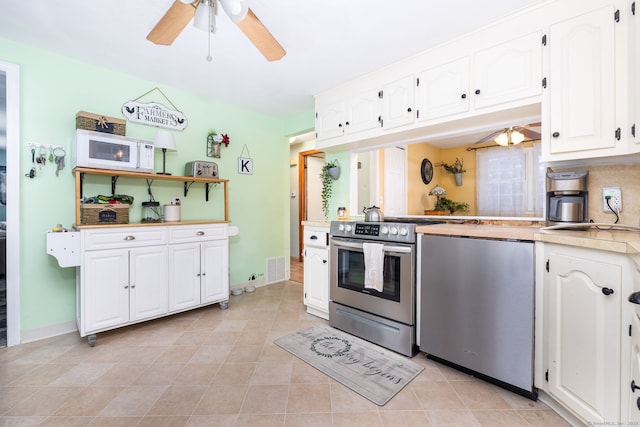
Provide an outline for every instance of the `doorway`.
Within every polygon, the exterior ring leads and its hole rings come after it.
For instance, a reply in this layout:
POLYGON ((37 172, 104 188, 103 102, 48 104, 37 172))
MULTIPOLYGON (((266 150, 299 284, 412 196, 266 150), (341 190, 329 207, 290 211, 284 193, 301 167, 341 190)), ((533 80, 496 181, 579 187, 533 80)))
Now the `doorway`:
POLYGON ((19 166, 20 162, 19 150, 19 66, 5 62, 0 61, 0 169, 4 168, 4 174, 0 174, 0 232, 0 237, 5 237, 0 242, 5 244, 5 250, 0 255, 0 283, 4 283, 4 292, 1 292, 4 304, 0 310, 0 344, 10 346, 20 344, 20 232, 19 192, 20 184, 19 166), (4 178, 4 191, 3 191, 1 178, 4 178))
POLYGON ((303 230, 302 221, 324 221, 325 219, 322 209, 321 188, 320 172, 325 162, 325 153, 318 150, 299 151, 298 158, 298 186, 299 190, 298 216, 297 220, 298 232, 297 253, 301 255, 303 247, 303 230))

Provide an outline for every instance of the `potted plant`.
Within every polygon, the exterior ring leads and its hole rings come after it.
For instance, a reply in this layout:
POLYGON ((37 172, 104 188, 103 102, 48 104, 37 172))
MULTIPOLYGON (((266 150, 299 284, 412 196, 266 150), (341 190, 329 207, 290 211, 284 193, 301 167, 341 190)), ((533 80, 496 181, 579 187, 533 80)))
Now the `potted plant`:
POLYGON ((466 212, 469 211, 469 204, 464 202, 457 202, 452 200, 445 197, 441 197, 438 199, 438 203, 435 210, 444 210, 449 211, 451 215, 458 211, 466 212))
POLYGON ((442 167, 448 172, 454 174, 455 180, 457 186, 462 186, 462 174, 467 171, 464 168, 462 159, 456 157, 454 164, 449 164, 442 162, 436 165, 442 167))
POLYGON ((320 174, 322 185, 321 195, 322 201, 322 208, 324 213, 325 219, 328 219, 329 205, 329 200, 331 196, 332 192, 332 185, 334 180, 337 180, 340 174, 340 169, 337 160, 333 160, 325 163, 322 168, 320 174))

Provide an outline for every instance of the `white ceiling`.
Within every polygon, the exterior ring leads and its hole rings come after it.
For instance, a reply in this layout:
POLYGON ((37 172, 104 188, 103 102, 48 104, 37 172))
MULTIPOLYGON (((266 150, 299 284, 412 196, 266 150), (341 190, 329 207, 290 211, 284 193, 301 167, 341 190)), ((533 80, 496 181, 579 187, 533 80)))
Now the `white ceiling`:
POLYGON ((286 0, 248 0, 249 6, 285 49, 287 53, 281 61, 267 62, 231 20, 221 10, 217 20, 218 30, 211 40, 212 62, 206 61, 208 40, 207 34, 188 25, 172 46, 157 46, 146 40, 146 36, 174 0, 32 0, 22 1, 0 0, 0 37, 26 44, 139 77, 275 117, 284 118, 314 109, 313 95, 348 80, 409 56, 495 20, 514 11, 541 1, 537 0, 286 0))

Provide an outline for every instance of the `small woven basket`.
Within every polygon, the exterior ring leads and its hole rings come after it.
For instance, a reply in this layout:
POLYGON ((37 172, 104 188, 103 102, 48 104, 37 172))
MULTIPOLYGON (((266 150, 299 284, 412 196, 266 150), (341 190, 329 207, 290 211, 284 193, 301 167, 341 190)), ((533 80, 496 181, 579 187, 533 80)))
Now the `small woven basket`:
POLYGON ((122 203, 120 204, 81 204, 81 225, 114 224, 129 224, 129 213, 130 205, 122 203))
POLYGON ((122 119, 81 111, 76 114, 76 129, 80 129, 101 132, 124 136, 126 129, 126 121, 122 119))

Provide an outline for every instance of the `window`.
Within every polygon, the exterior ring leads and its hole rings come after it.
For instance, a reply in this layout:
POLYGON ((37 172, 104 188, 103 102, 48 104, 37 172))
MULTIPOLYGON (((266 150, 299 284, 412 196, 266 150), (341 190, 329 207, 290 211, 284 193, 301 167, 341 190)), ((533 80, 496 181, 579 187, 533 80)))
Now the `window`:
POLYGON ((540 160, 541 151, 539 142, 530 147, 521 145, 504 148, 491 148, 476 151, 477 191, 478 216, 543 216, 545 166, 540 160))

